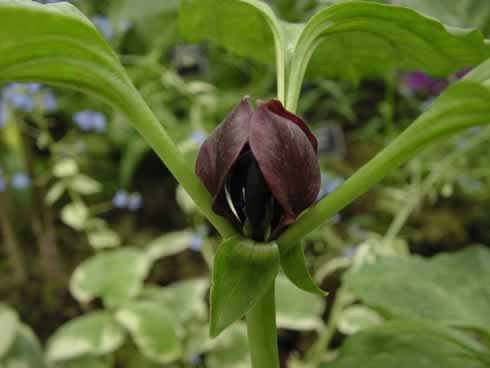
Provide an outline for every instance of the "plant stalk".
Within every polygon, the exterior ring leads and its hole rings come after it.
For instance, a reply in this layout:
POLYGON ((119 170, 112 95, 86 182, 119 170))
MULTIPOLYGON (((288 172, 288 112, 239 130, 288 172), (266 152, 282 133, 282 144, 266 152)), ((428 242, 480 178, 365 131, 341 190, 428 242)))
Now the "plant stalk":
POLYGON ((246 319, 248 335, 249 349, 251 354, 252 368, 280 368, 279 359, 277 335, 276 322, 275 303, 274 284, 270 289, 247 314, 246 319))

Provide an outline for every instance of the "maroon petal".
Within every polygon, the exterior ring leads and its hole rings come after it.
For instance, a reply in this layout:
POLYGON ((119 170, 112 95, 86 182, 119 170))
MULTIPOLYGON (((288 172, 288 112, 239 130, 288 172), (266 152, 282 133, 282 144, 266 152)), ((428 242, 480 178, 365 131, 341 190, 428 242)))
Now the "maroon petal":
POLYGON ((262 104, 252 116, 251 121, 249 142, 253 155, 257 161, 267 184, 273 196, 283 209, 284 213, 279 223, 279 227, 293 223, 298 215, 316 201, 320 188, 320 172, 319 163, 314 149, 309 138, 305 135, 303 129, 295 122, 270 111, 268 104, 262 104))
POLYGON ((223 216, 229 213, 224 190, 225 180, 237 158, 247 143, 249 136, 250 121, 253 111, 248 101, 248 98, 243 98, 241 102, 235 108, 214 131, 202 145, 199 152, 196 163, 195 171, 210 193, 214 196, 213 209, 215 212, 223 216))
POLYGON ((271 99, 266 103, 267 109, 275 114, 280 116, 296 124, 306 135, 313 146, 315 152, 317 151, 318 143, 316 138, 311 132, 306 124, 301 118, 285 109, 280 101, 275 99, 271 99))

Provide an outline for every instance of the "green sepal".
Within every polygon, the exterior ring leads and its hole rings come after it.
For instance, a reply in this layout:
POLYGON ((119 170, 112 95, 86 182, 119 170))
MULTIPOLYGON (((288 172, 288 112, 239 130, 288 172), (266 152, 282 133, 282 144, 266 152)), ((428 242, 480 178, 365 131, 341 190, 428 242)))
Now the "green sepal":
POLYGON ((257 244, 252 241, 235 237, 224 241, 219 248, 214 261, 213 278, 211 293, 211 309, 210 333, 214 338, 235 321, 243 317, 272 286, 279 270, 279 252, 275 244, 257 244))
POLYGON ((329 294, 318 287, 312 278, 307 268, 302 244, 298 243, 297 245, 291 248, 287 249, 279 247, 280 257, 280 262, 283 272, 292 283, 298 288, 307 292, 324 296, 329 294))

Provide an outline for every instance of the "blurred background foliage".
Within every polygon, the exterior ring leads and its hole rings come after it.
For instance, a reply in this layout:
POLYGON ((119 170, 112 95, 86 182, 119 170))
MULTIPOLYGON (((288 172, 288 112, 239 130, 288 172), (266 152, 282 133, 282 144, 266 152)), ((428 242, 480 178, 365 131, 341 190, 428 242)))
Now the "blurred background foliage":
MULTIPOLYGON (((208 296, 210 267, 219 239, 153 152, 118 112, 85 95, 41 85, 13 83, 2 87, 0 107, 0 368, 28 367, 90 368, 119 367, 249 367, 245 326, 239 322, 214 341, 208 337, 208 296)), ((464 354, 445 340, 437 340, 432 323, 466 328, 480 350, 488 352, 490 341, 490 252, 490 172, 488 168, 490 130, 481 128, 434 145, 308 236, 306 250, 309 266, 320 285, 331 294, 326 298, 305 294, 280 277, 277 282, 277 301, 281 359, 287 367, 314 367, 336 355, 340 346, 339 367, 363 366, 362 347, 383 336, 410 336, 406 342, 393 341, 392 352, 435 342, 453 354, 464 354), (407 319, 425 322, 416 332, 407 319)), ((90 18, 117 51, 138 89, 191 163, 201 143, 244 94, 256 99, 274 98, 274 68, 240 58, 210 44, 187 44, 178 34, 178 0, 72 0, 90 18)), ((322 196, 327 195, 411 123, 448 86, 464 73, 437 80, 416 71, 407 74, 393 73, 381 79, 356 83, 320 79, 309 81, 303 88, 299 111, 319 138, 322 173, 322 196)), ((490 5, 487 0, 423 1, 395 0, 396 4, 412 7, 453 26, 479 28, 488 36, 490 32, 490 5)), ((304 21, 320 8, 340 1, 316 0, 268 0, 281 17, 290 21, 304 21)), ((463 361, 453 367, 471 366, 463 361)))

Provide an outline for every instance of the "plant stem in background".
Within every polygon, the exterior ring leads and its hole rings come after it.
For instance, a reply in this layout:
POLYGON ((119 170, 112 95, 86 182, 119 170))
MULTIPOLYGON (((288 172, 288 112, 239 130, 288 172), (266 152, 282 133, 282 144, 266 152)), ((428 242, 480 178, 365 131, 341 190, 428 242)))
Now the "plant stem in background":
POLYGON ((248 336, 249 348, 252 360, 252 368, 279 368, 279 360, 276 321, 275 302, 274 285, 257 303, 248 313, 246 317, 248 336))

